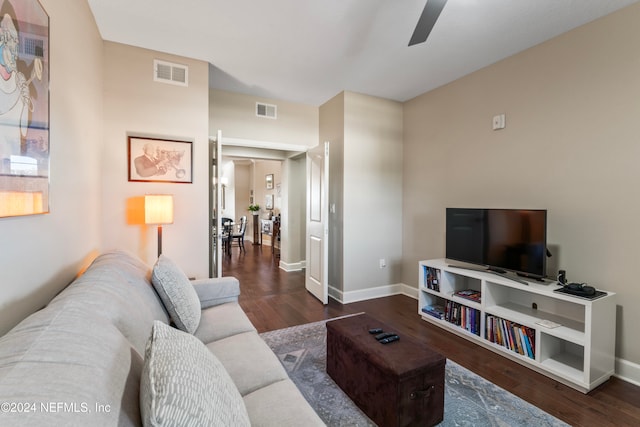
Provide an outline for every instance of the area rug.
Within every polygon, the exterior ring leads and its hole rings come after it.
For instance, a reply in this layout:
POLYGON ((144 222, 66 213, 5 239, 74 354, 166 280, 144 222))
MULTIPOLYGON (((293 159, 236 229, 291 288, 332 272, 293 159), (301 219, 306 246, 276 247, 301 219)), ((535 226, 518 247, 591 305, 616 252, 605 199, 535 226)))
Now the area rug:
MULTIPOLYGON (((291 378, 314 409, 328 426, 376 426, 373 422, 354 404, 326 373, 326 332, 325 321, 321 321, 259 334, 279 358, 291 378)), ((448 359, 445 371, 445 399, 444 420, 438 426, 568 426, 565 423, 448 359)))

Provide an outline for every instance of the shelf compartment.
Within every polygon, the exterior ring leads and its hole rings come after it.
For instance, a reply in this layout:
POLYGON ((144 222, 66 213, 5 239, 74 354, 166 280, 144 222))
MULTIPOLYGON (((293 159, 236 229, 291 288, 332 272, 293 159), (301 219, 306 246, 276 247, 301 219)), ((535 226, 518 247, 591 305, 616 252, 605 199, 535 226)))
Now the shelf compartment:
POLYGON ((429 316, 435 319, 444 320, 444 314, 442 317, 434 316, 433 310, 427 310, 430 308, 435 308, 440 307, 443 313, 444 313, 447 302, 447 300, 436 295, 434 295, 434 291, 424 288, 421 293, 422 293, 420 300, 420 306, 418 309, 418 313, 422 316, 429 316), (431 313, 427 312, 431 311, 431 313))
POLYGON ((455 325, 477 336, 480 336, 482 329, 482 320, 481 311, 479 310, 457 302, 448 300, 445 305, 445 315, 444 320, 451 324, 455 325))
POLYGON ((536 344, 535 339, 536 333, 535 329, 523 325, 512 321, 488 314, 485 319, 485 339, 495 345, 500 346, 524 357, 535 360, 536 352, 536 344))
POLYGON ((442 271, 442 277, 440 285, 440 289, 443 293, 452 294, 457 291, 461 291, 471 289, 478 291, 481 291, 481 279, 462 275, 448 271, 442 271))
POLYGON ((540 338, 541 342, 540 363, 547 369, 558 375, 578 383, 584 383, 585 372, 584 369, 584 346, 576 344, 548 334, 541 331, 540 338))
POLYGON ((492 306, 485 309, 485 313, 511 320, 517 320, 519 323, 532 328, 543 330, 548 334, 573 342, 580 345, 584 345, 585 340, 584 327, 584 322, 582 322, 552 313, 547 312, 511 302, 507 302, 499 306, 492 306), (561 325, 555 328, 546 328, 536 323, 542 320, 548 320, 561 325))
POLYGON ((422 282, 422 286, 434 291, 439 292, 440 290, 441 276, 442 278, 441 270, 437 268, 424 265, 422 267, 422 273, 423 277, 422 282))

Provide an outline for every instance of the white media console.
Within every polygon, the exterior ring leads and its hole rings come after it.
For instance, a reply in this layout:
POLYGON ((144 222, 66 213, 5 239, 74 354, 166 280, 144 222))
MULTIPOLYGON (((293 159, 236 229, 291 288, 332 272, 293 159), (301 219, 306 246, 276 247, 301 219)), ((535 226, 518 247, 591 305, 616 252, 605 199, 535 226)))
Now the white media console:
POLYGON ((615 294, 608 292, 596 299, 590 299, 554 292, 560 286, 555 282, 517 281, 489 272, 457 267, 443 259, 419 261, 419 301, 418 312, 425 320, 481 345, 493 351, 585 393, 609 379, 614 374, 616 313, 615 294))

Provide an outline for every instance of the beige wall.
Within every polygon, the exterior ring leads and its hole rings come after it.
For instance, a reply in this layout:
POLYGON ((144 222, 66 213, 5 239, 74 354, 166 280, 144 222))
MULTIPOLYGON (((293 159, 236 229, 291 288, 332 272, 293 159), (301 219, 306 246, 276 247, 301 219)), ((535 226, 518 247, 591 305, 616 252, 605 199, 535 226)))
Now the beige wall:
MULTIPOLYGON (((344 260, 343 237, 344 211, 344 198, 343 185, 344 173, 343 162, 344 140, 344 91, 322 105, 319 110, 319 142, 323 143, 326 141, 330 141, 329 170, 329 204, 335 206, 334 212, 329 212, 329 235, 328 286, 340 292, 344 292, 343 277, 344 260)), ((338 299, 342 299, 336 294, 332 294, 331 289, 329 294, 338 299)))
POLYGON ((402 204, 403 107, 401 103, 351 92, 344 92, 344 148, 343 152, 344 218, 343 236, 344 258, 344 291, 349 292, 399 283, 401 275, 402 239, 402 217, 400 211, 402 204), (380 259, 386 260, 386 268, 379 268, 380 259))
POLYGON ((354 292, 399 283, 401 275, 402 237, 402 220, 400 211, 402 204, 402 168, 403 108, 401 103, 351 92, 342 92, 320 107, 320 141, 330 141, 330 174, 329 203, 335 205, 335 212, 330 213, 329 228, 329 283, 332 296, 343 301, 350 301, 354 292), (385 259, 387 267, 383 268, 378 267, 380 259, 385 259))
POLYGON ((281 210, 282 214, 280 266, 286 270, 298 270, 302 268, 302 262, 306 260, 306 161, 306 156, 302 155, 292 159, 285 160, 282 164, 282 203, 281 210))
POLYGON ((116 248, 127 249, 152 265, 157 258, 157 234, 155 226, 146 226, 134 215, 141 197, 149 193, 169 193, 174 195, 174 224, 165 226, 163 234, 163 253, 175 260, 189 277, 208 277, 209 232, 208 171, 209 146, 208 115, 208 67, 207 63, 105 41, 104 59, 105 71, 104 93, 105 109, 104 149, 102 167, 102 232, 105 249, 116 248), (193 184, 134 182, 127 182, 127 136, 131 134, 192 141, 193 155, 193 184), (153 59, 189 65, 189 87, 183 87, 153 81, 153 59))
POLYGON ((640 344, 635 326, 640 323, 640 287, 637 283, 636 265, 638 256, 640 201, 638 197, 640 146, 640 64, 637 41, 640 37, 640 5, 636 5, 582 27, 405 103, 403 235, 403 283, 417 286, 417 260, 444 256, 444 207, 548 208, 548 241, 559 246, 556 261, 572 281, 584 282, 618 293, 617 356, 636 364, 640 363, 640 344), (506 130, 491 131, 491 116, 506 112, 506 130))
POLYGON ((215 133, 219 128, 223 133, 223 138, 233 138, 281 143, 311 147, 317 145, 318 127, 318 108, 313 106, 276 100, 217 90, 210 90, 210 130, 215 133), (277 105, 277 119, 269 119, 255 116, 257 102, 277 105))
POLYGON ((72 280, 100 249, 99 214, 101 208, 100 189, 100 161, 102 134, 102 41, 85 0, 54 1, 40 0, 50 19, 50 214, 0 219, 0 269, 2 276, 0 283, 0 334, 6 332, 28 314, 44 306, 52 297, 72 280))

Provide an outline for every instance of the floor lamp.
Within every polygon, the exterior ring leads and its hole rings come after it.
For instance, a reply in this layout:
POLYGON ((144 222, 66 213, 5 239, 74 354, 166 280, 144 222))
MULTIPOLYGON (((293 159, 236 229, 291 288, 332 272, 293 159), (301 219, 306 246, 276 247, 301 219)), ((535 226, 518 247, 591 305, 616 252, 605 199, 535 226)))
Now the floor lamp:
POLYGON ((152 224, 157 225, 158 235, 158 258, 162 252, 162 224, 173 224, 173 195, 145 195, 145 224, 152 224))

